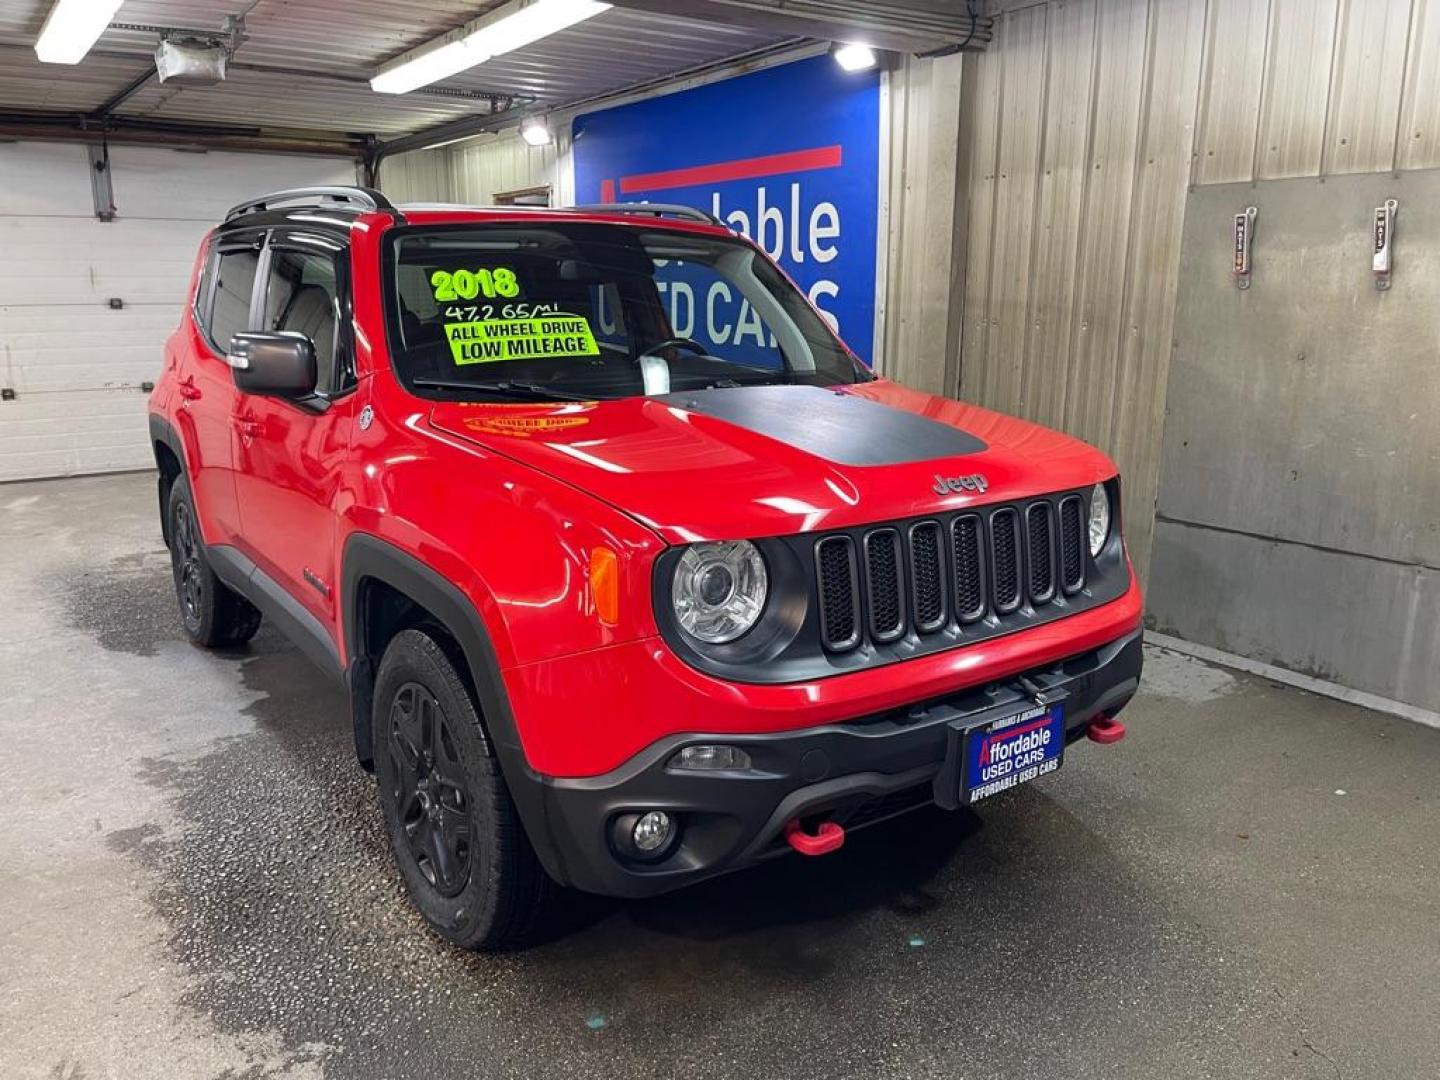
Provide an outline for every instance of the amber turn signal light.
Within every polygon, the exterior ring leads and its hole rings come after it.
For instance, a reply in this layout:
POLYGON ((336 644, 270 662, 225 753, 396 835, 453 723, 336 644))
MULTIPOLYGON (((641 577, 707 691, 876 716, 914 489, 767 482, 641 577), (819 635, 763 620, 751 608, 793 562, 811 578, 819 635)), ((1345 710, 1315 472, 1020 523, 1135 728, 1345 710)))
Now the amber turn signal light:
POLYGON ((612 626, 618 624, 619 610, 619 579, 618 556, 611 548, 598 546, 591 550, 589 573, 589 582, 597 616, 603 624, 612 626))

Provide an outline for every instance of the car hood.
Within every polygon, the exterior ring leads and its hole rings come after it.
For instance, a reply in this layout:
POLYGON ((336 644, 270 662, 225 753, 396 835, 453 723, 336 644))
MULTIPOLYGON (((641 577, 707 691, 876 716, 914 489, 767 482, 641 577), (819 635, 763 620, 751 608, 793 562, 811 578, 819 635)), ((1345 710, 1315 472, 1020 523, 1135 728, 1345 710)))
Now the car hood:
POLYGON ((525 464, 590 493, 625 512, 674 543, 783 535, 903 518, 1084 486, 1114 476, 1115 467, 1103 454, 1080 441, 1034 424, 882 380, 832 389, 804 386, 741 387, 596 402, 511 404, 446 402, 433 406, 429 422, 438 429, 525 464))

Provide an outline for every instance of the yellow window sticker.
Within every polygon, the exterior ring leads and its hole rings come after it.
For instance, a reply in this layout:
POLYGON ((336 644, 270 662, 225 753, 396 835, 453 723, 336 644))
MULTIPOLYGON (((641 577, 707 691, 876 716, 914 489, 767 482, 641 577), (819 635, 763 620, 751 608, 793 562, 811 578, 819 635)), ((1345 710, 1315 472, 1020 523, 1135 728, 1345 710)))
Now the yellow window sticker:
POLYGON ((598 356, 600 351, 587 320, 582 317, 565 314, 554 314, 534 318, 500 319, 446 323, 445 330, 455 364, 459 366, 481 363, 565 356, 598 356))
POLYGON ((492 269, 482 268, 472 271, 463 268, 452 271, 437 270, 432 273, 430 280, 434 297, 439 302, 453 302, 459 300, 470 300, 482 296, 487 299, 516 298, 521 290, 514 270, 508 267, 496 267, 492 269))

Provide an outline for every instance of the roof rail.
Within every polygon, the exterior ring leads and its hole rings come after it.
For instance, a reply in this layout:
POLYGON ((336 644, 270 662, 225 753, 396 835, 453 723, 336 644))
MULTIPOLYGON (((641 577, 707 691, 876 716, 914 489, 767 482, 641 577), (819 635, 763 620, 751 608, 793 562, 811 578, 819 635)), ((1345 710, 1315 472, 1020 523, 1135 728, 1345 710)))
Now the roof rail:
POLYGON ((685 205, 661 203, 599 203, 580 205, 570 208, 577 211, 595 213, 651 215, 658 217, 671 216, 679 219, 723 226, 724 222, 709 212, 685 205))
POLYGON ((225 218, 227 222, 241 216, 276 208, 277 203, 354 209, 360 211, 395 211, 395 207, 385 195, 378 190, 356 186, 316 186, 279 191, 239 204, 228 211, 225 218))

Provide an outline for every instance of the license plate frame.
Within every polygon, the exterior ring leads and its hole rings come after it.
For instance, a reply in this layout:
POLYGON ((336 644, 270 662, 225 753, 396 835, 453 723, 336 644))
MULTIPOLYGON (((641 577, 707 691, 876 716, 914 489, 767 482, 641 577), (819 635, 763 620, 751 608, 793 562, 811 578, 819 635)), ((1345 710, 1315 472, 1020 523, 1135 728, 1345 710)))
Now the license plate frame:
POLYGON ((1063 697, 1054 700, 1013 702, 951 721, 945 761, 935 781, 935 802, 948 809, 973 806, 986 799, 1057 771, 1063 763, 1065 744, 1065 701, 1063 697))

